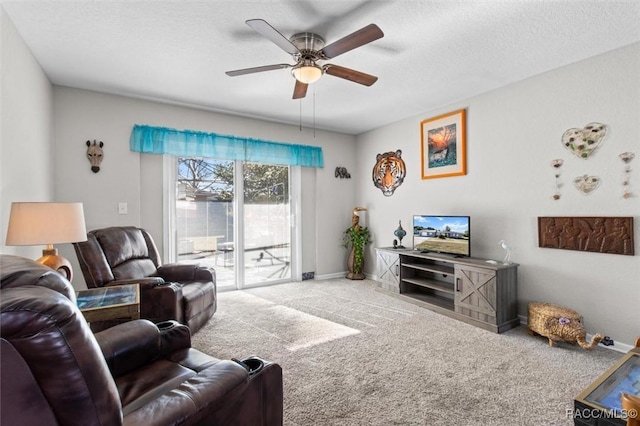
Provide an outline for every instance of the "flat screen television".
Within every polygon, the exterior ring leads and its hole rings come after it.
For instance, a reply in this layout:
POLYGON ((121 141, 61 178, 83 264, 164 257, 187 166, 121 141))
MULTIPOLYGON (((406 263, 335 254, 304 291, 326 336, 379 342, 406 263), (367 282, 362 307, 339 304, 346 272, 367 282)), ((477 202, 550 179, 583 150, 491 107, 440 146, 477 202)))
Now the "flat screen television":
POLYGON ((414 250, 418 250, 424 252, 433 252, 458 256, 470 256, 470 216, 446 216, 424 215, 414 215, 413 220, 413 244, 414 250))

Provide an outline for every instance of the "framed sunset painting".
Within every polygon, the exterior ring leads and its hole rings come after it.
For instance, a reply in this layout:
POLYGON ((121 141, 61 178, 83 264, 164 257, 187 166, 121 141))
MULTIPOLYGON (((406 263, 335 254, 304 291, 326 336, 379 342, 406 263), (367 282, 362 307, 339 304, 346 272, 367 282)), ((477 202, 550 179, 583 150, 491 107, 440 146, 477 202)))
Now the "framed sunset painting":
POLYGON ((422 179, 427 179, 462 175, 466 175, 466 110, 463 109, 421 121, 421 139, 422 179))

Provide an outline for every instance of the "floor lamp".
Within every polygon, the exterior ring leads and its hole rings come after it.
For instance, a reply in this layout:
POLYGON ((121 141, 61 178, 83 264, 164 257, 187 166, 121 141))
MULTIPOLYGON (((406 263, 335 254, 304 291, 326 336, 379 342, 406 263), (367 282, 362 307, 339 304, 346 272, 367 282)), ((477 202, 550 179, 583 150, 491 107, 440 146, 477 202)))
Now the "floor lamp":
POLYGON ((87 241, 87 236, 82 203, 23 202, 12 202, 6 239, 6 246, 21 246, 46 245, 42 257, 36 261, 57 271, 71 281, 72 277, 72 270, 69 260, 59 255, 53 244, 69 243, 87 241))

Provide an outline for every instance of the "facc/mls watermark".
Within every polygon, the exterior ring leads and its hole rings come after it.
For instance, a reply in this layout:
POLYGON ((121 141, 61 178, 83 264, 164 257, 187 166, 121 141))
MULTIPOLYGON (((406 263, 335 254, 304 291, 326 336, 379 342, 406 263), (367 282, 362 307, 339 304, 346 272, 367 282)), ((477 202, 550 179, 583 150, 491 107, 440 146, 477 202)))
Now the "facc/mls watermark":
POLYGON ((623 409, 618 411, 610 410, 604 410, 592 408, 567 408, 565 412, 566 418, 593 419, 613 419, 617 418, 625 420, 629 418, 638 418, 638 411, 635 409, 628 409, 630 410, 623 409))

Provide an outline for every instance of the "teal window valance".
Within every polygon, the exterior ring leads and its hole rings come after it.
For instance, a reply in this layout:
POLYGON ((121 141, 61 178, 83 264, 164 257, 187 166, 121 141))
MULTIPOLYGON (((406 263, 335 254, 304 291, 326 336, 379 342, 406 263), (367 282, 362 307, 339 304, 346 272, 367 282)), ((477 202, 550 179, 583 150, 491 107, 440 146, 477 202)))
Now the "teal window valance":
POLYGON ((135 152, 159 154, 167 154, 184 157, 202 157, 223 160, 237 160, 249 162, 310 167, 323 167, 323 155, 322 148, 313 146, 281 143, 272 141, 188 130, 179 130, 170 128, 141 125, 134 125, 130 138, 130 149, 135 152))

